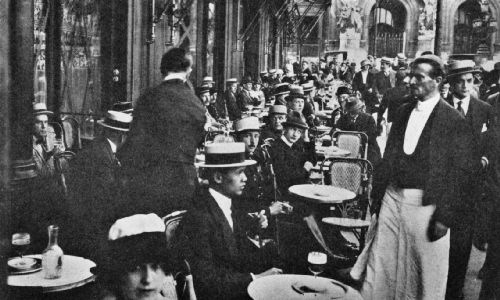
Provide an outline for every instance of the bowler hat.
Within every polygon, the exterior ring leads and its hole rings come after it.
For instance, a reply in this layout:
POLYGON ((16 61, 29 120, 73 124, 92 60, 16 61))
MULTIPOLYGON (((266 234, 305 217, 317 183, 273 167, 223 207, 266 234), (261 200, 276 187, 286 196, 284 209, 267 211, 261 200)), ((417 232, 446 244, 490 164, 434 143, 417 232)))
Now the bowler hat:
POLYGON ((270 115, 275 114, 279 114, 286 115, 288 113, 287 108, 285 105, 274 105, 270 107, 269 113, 270 115))
POLYGON ((291 111, 287 116, 287 120, 281 124, 285 127, 294 127, 298 128, 307 129, 309 128, 305 120, 299 112, 295 111, 291 111))
POLYGON ((289 88, 290 84, 286 83, 280 83, 275 85, 274 86, 273 91, 273 95, 278 96, 276 95, 287 94, 291 93, 289 88))
POLYGON ((470 73, 472 74, 481 73, 481 70, 475 65, 474 61, 470 60, 456 60, 452 61, 448 69, 448 73, 447 78, 451 78, 460 75, 470 73))
POLYGON ((337 88, 336 95, 339 96, 343 94, 351 94, 352 92, 349 87, 345 86, 341 86, 337 88))
POLYGON ((198 166, 204 168, 233 168, 247 166, 255 164, 257 162, 254 160, 245 160, 245 144, 240 142, 230 142, 228 143, 216 143, 210 144, 205 146, 205 161, 200 163, 198 166))
POLYGON ((53 112, 48 110, 46 105, 45 103, 37 102, 38 103, 33 103, 33 113, 35 116, 40 115, 53 115, 53 112))
POLYGON ((132 120, 133 119, 131 115, 123 112, 121 112, 109 110, 103 120, 99 120, 98 119, 97 124, 101 125, 101 126, 116 130, 125 132, 129 131, 132 120))
POLYGON ((254 117, 250 116, 251 117, 247 117, 237 120, 234 124, 235 132, 239 133, 249 131, 260 131, 260 123, 258 117, 254 117))
POLYGON ((243 84, 252 83, 253 81, 251 77, 250 76, 246 76, 242 78, 241 82, 242 86, 243 84))

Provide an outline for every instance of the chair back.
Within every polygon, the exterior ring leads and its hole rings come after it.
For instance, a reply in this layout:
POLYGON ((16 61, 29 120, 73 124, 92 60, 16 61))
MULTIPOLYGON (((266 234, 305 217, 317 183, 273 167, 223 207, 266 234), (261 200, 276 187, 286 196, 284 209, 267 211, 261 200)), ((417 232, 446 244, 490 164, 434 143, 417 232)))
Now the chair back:
POLYGON ((186 210, 183 210, 179 211, 175 211, 170 214, 169 214, 162 218, 165 224, 166 229, 165 230, 166 237, 168 245, 171 245, 175 237, 175 234, 179 224, 187 211, 186 210))
POLYGON ((353 131, 335 131, 332 136, 332 139, 336 139, 337 145, 339 148, 350 151, 350 155, 347 157, 356 158, 360 158, 367 159, 368 143, 368 139, 367 135, 363 132, 353 131))
POLYGON ((360 190, 362 179, 362 167, 360 163, 349 161, 342 161, 333 160, 330 166, 331 185, 334 186, 343 188, 358 194, 360 190))
POLYGON ((81 144, 81 135, 79 123, 75 118, 68 116, 67 116, 62 119, 62 126, 64 130, 64 141, 67 149, 76 150, 77 150, 81 149, 82 145, 81 144))

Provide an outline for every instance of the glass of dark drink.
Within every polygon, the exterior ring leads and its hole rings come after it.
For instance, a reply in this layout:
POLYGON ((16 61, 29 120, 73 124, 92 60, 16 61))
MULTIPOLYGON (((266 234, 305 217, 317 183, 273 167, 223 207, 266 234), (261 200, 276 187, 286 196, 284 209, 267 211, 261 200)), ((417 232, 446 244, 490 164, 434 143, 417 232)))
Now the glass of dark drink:
POLYGON ((12 236, 12 246, 14 251, 22 258, 28 249, 30 245, 30 234, 28 233, 14 233, 12 236))
POLYGON ((324 271, 324 268, 327 262, 327 256, 325 253, 321 252, 309 252, 308 256, 309 270, 314 276, 315 277, 320 274, 324 271))

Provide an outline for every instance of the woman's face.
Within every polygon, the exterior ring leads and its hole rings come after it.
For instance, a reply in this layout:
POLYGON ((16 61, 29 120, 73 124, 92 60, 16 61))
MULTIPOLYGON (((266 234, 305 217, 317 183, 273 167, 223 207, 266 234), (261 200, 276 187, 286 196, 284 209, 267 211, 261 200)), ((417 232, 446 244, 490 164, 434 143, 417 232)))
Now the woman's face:
POLYGON ((123 296, 126 300, 146 300, 167 299, 171 298, 166 298, 167 294, 170 294, 175 291, 175 286, 172 292, 168 287, 168 283, 171 282, 173 287, 173 277, 170 275, 167 276, 159 264, 147 263, 136 267, 136 269, 127 272, 124 277, 120 289, 123 296))
POLYGON ((292 110, 302 113, 304 106, 304 99, 300 98, 294 98, 292 101, 292 110))

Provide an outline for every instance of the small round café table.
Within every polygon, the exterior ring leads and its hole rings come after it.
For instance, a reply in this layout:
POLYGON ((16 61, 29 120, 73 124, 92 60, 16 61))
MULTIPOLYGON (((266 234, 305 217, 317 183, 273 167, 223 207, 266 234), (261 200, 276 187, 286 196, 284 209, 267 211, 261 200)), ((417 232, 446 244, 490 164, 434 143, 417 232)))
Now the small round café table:
POLYGON ((318 146, 320 147, 316 147, 316 154, 321 157, 328 157, 326 158, 335 157, 346 157, 351 154, 351 152, 347 150, 342 149, 336 146, 318 146))
MULTIPOLYGON (((92 261, 81 257, 69 255, 64 255, 63 258, 62 274, 60 278, 54 279, 45 279, 42 270, 31 273, 19 275, 9 275, 7 281, 9 286, 19 288, 41 288, 43 293, 47 293, 58 292, 73 289, 82 286, 95 280, 95 275, 90 272, 91 268, 97 265, 92 261)), ((30 257, 41 259, 42 255, 26 255, 30 257)))
POLYGON ((316 277, 309 275, 300 275, 282 274, 263 277, 257 279, 251 282, 247 290, 251 298, 255 300, 305 300, 309 299, 320 300, 340 299, 353 300, 362 300, 361 295, 353 288, 332 279, 321 277, 316 277))
POLYGON ((294 195, 304 198, 309 201, 316 204, 338 204, 355 198, 355 193, 346 189, 338 187, 327 185, 305 184, 296 185, 289 187, 289 192, 294 195))

